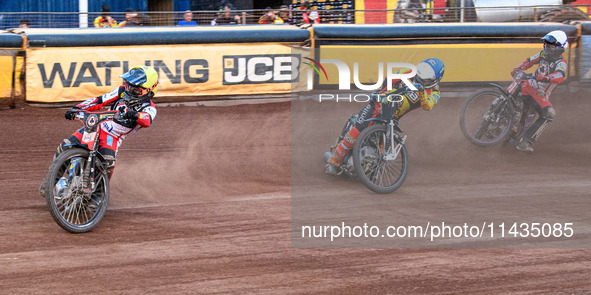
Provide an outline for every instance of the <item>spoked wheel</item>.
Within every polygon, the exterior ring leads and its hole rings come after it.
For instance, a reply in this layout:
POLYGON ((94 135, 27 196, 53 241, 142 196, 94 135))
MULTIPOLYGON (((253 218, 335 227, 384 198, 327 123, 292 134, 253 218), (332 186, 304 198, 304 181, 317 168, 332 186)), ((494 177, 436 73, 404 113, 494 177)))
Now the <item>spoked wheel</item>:
POLYGON ((387 141, 391 140, 387 137, 388 126, 384 125, 374 125, 365 129, 359 136, 355 143, 353 150, 353 160, 356 173, 366 187, 377 193, 384 194, 391 193, 401 187, 407 176, 409 167, 408 154, 405 145, 397 143, 392 152, 398 154, 395 158, 386 151, 387 141))
POLYGON ((501 99, 502 94, 498 89, 483 89, 478 91, 469 97, 462 106, 460 117, 460 127, 465 137, 472 143, 478 146, 485 147, 493 145, 502 141, 509 133, 511 127, 512 117, 512 107, 508 100, 501 99))
POLYGON ((95 179, 96 186, 94 191, 90 194, 85 193, 83 187, 83 170, 89 155, 89 150, 74 148, 63 152, 54 161, 51 165, 47 176, 46 199, 47 204, 52 217, 62 228, 69 232, 76 233, 81 233, 90 231, 98 224, 104 215, 107 209, 109 197, 109 183, 105 173, 98 173, 98 169, 95 168, 97 175, 95 179))

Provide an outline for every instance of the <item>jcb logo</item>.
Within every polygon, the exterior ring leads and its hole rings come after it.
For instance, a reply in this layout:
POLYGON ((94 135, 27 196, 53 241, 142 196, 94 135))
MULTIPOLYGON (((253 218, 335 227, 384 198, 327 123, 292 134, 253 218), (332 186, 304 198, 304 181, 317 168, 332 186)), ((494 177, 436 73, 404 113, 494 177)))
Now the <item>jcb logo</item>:
POLYGON ((299 78, 299 67, 301 56, 288 54, 277 54, 273 55, 251 55, 229 56, 223 56, 223 85, 244 84, 281 83, 286 83, 297 82, 299 78))

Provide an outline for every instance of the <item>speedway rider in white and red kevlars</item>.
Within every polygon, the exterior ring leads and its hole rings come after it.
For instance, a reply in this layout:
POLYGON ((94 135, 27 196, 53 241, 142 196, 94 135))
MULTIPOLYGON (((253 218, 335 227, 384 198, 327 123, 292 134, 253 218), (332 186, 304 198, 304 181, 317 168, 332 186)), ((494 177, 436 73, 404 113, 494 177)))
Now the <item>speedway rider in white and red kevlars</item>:
MULTIPOLYGON (((78 110, 94 111, 100 110, 105 106, 110 105, 109 110, 118 110, 120 114, 112 121, 105 121, 101 123, 99 133, 99 152, 108 163, 107 171, 110 179, 113 171, 117 152, 122 140, 128 135, 150 126, 157 113, 156 107, 152 100, 157 90, 158 80, 158 74, 152 67, 138 66, 120 76, 124 83, 108 93, 85 101, 77 105, 65 113, 65 118, 73 121, 78 110)), ((80 146, 84 128, 81 128, 61 143, 57 149, 54 159, 65 150, 73 146, 80 146)), ((41 196, 45 195, 43 183, 40 189, 41 196)))
MULTIPOLYGON (((551 95, 558 85, 564 81, 567 71, 567 63, 562 54, 568 46, 568 40, 565 32, 558 30, 549 33, 541 39, 544 43, 544 49, 536 54, 528 58, 510 73, 514 76, 530 68, 534 65, 538 63, 538 68, 532 77, 536 80, 526 80, 521 83, 522 96, 526 99, 533 99, 535 108, 539 115, 538 118, 526 132, 525 136, 521 139, 516 148, 521 151, 528 152, 533 152, 533 145, 546 126, 552 121, 555 115, 555 111, 552 105, 549 101, 551 95)), ((512 93, 517 90, 519 85, 514 85, 507 90, 512 93)))

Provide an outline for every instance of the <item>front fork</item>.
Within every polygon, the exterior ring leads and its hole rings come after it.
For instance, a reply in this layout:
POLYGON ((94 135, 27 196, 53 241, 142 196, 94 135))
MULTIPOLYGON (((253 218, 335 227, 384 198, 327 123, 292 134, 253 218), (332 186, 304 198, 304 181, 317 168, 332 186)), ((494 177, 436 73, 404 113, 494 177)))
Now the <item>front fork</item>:
POLYGON ((386 151, 391 151, 386 154, 384 159, 388 161, 395 160, 398 156, 402 147, 405 143, 407 135, 401 137, 396 133, 394 121, 390 121, 388 124, 388 131, 386 135, 386 140, 385 142, 389 143, 389 146, 386 146, 386 151))
POLYGON ((86 196, 90 196, 94 192, 96 184, 95 182, 96 170, 95 172, 96 154, 98 149, 99 143, 99 134, 96 134, 93 146, 89 153, 89 156, 86 162, 86 166, 84 170, 83 177, 83 189, 86 196))

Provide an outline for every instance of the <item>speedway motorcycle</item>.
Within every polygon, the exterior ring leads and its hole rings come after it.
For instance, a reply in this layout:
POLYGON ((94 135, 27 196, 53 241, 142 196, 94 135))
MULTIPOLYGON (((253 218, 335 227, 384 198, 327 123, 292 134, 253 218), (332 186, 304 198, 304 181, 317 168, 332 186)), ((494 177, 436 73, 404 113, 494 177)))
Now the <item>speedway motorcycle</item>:
POLYGON ((109 198, 109 178, 107 170, 107 163, 103 157, 98 151, 99 147, 99 125, 106 120, 112 120, 118 115, 119 111, 91 112, 79 110, 75 114, 75 119, 84 123, 84 128, 81 143, 87 146, 75 146, 63 151, 59 156, 55 158, 50 166, 45 182, 46 202, 52 217, 57 224, 67 231, 73 233, 81 233, 90 231, 101 221, 107 209, 109 198))
MULTIPOLYGON (((391 95, 389 101, 382 103, 382 113, 377 117, 366 120, 372 122, 370 126, 364 129, 358 137, 351 152, 345 158, 337 174, 358 177, 365 186, 376 193, 383 194, 391 193, 401 187, 407 176, 409 167, 409 157, 405 143, 407 137, 400 128, 397 120, 392 117, 396 105, 402 101, 404 93, 391 95)), ((339 137, 330 152, 325 153, 324 158, 326 163, 344 136, 355 126, 358 115, 354 113, 346 123, 339 137)))
POLYGON ((531 74, 523 72, 518 72, 514 77, 512 84, 506 89, 497 84, 489 83, 495 88, 488 88, 479 90, 467 98, 461 109, 460 120, 460 128, 465 137, 472 143, 481 147, 488 147, 503 142, 507 142, 516 145, 536 119, 536 112, 534 102, 529 99, 524 99, 521 93, 521 82, 529 80, 529 83, 537 83, 531 74), (515 89, 510 93, 508 89, 515 89))

